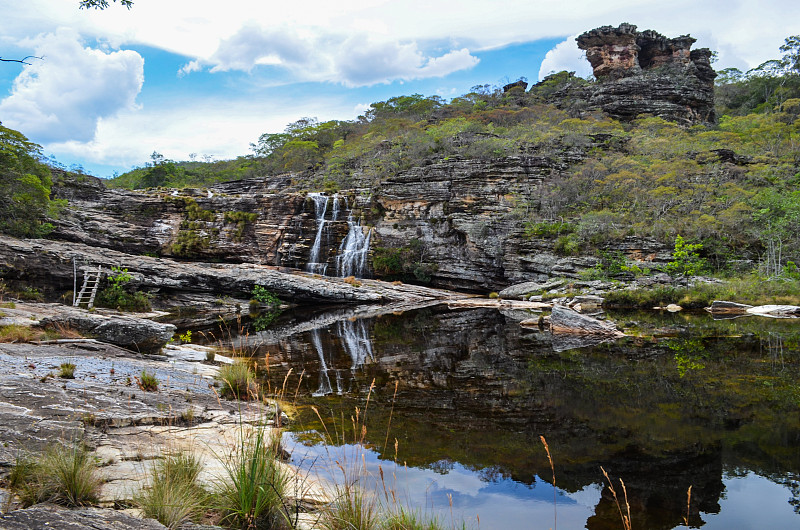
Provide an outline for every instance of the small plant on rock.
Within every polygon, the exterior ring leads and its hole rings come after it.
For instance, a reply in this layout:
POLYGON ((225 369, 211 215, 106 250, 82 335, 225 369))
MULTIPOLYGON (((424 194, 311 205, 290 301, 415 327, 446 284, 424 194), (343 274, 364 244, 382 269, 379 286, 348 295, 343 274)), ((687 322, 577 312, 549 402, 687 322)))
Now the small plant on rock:
POLYGON ((74 374, 76 367, 75 363, 66 362, 61 364, 59 368, 59 372, 58 377, 66 379, 74 379, 74 374))
POLYGON ((141 374, 141 378, 137 377, 137 383, 141 390, 146 391, 157 391, 159 386, 159 381, 154 374, 151 374, 143 370, 141 374))

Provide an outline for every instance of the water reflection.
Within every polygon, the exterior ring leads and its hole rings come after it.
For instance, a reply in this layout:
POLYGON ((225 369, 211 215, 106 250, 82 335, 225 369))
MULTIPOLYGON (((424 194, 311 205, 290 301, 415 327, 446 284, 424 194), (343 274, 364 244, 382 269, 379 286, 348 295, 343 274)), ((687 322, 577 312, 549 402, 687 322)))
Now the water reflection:
POLYGON ((535 527, 552 527, 552 485, 548 503, 544 501, 551 470, 538 436, 546 435, 555 461, 559 498, 558 525, 566 528, 621 528, 617 506, 603 482, 600 466, 625 481, 635 528, 676 528, 687 518, 687 488, 693 486, 688 519, 692 527, 733 528, 730 513, 736 513, 739 528, 763 528, 761 514, 743 515, 728 502, 735 486, 756 497, 777 495, 782 501, 769 512, 778 522, 766 526, 782 528, 799 527, 797 478, 800 471, 800 363, 798 322, 756 318, 716 321, 707 315, 639 313, 610 314, 632 336, 616 343, 562 351, 547 332, 521 329, 516 319, 490 309, 451 311, 439 307, 367 319, 330 320, 317 314, 321 327, 290 334, 260 334, 263 353, 270 352, 271 376, 280 383, 290 368, 301 396, 293 438, 301 451, 320 452, 321 424, 305 405, 314 404, 347 440, 353 440, 354 429, 340 419, 352 416, 356 407, 368 415, 366 441, 368 460, 407 463, 405 489, 426 494, 412 502, 440 504, 443 495, 450 494, 466 518, 480 515, 482 528, 527 528, 523 521, 536 521, 535 527))

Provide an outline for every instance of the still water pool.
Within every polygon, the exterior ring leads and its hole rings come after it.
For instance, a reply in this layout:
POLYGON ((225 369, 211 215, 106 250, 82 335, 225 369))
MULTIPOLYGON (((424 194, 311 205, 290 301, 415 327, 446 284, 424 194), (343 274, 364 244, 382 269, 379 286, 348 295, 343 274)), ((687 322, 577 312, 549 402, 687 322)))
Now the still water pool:
POLYGON ((296 418, 285 437, 297 464, 340 481, 342 472, 331 461, 361 463, 378 483, 379 495, 394 494, 409 505, 439 515, 446 523, 463 521, 481 528, 622 528, 619 511, 600 467, 608 472, 619 495, 624 480, 634 529, 657 529, 692 528, 800 528, 800 321, 750 317, 719 321, 706 314, 608 313, 630 336, 612 343, 591 345, 565 341, 544 331, 522 329, 518 321, 531 315, 487 309, 451 310, 441 306, 392 313, 346 310, 284 315, 269 330, 250 334, 249 342, 257 345, 254 354, 269 364, 269 385, 296 405, 296 418), (555 468, 555 493, 551 467, 541 439, 546 438, 555 468))

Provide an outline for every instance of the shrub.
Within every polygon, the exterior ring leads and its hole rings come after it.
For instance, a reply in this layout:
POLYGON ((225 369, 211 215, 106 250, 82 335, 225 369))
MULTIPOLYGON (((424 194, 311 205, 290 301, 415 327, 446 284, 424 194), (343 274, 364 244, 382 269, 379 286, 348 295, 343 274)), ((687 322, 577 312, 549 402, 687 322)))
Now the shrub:
POLYGON ((112 273, 107 276, 108 286, 99 292, 95 303, 97 306, 115 309, 120 311, 145 312, 151 310, 150 299, 148 294, 138 291, 129 292, 123 287, 133 279, 126 268, 112 267, 112 273))
POLYGON ((200 461, 193 453, 182 452, 167 456, 150 467, 146 486, 133 499, 146 517, 153 518, 172 529, 187 521, 198 521, 204 512, 209 500, 208 493, 198 484, 198 476, 203 467, 200 461))
POLYGON ((256 284, 253 288, 251 295, 252 295, 252 299, 256 301, 261 304, 265 304, 275 308, 279 307, 281 303, 280 299, 273 293, 268 290, 264 287, 256 284))
POLYGON ((667 271, 671 274, 698 275, 706 271, 708 267, 707 261, 698 254, 698 251, 703 249, 703 244, 693 244, 686 242, 680 235, 676 236, 674 250, 672 255, 673 259, 666 267, 667 271))
POLYGON ((231 454, 221 459, 224 470, 224 478, 216 492, 214 505, 221 512, 223 524, 239 528, 279 528, 287 519, 284 502, 291 477, 278 461, 278 439, 271 439, 265 427, 257 427, 249 431, 242 429, 235 447, 231 454))
POLYGON ((102 481, 98 473, 96 463, 83 445, 62 446, 58 444, 50 447, 42 454, 35 457, 26 456, 19 459, 9 475, 8 483, 11 490, 19 497, 21 504, 25 507, 42 502, 51 502, 68 506, 82 506, 96 503, 102 481))
POLYGON ((221 382, 221 396, 228 399, 246 400, 258 398, 258 388, 253 371, 250 369, 249 365, 243 362, 235 362, 237 363, 222 366, 217 377, 221 382))

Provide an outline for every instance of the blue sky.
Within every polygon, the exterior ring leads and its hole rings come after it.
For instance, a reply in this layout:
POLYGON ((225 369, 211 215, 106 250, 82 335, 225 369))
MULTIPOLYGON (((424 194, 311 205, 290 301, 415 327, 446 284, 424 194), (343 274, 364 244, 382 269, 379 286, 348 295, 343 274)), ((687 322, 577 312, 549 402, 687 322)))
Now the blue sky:
POLYGON ((708 47, 719 52, 718 69, 732 66, 746 70, 776 56, 785 36, 800 33, 800 3, 794 1, 676 0, 660 4, 629 0, 457 0, 359 0, 280 2, 273 0, 135 0, 131 11, 115 5, 104 11, 80 11, 76 0, 0 0, 0 57, 44 56, 27 66, 0 62, 0 122, 19 130, 66 166, 77 164, 102 178, 144 164, 155 150, 176 161, 204 155, 220 159, 244 155, 262 132, 280 132, 288 123, 305 116, 327 119, 354 119, 371 103, 404 94, 438 95, 446 99, 465 93, 474 85, 501 85, 523 76, 534 83, 549 71, 568 69, 587 76, 591 71, 574 44, 574 36, 591 28, 628 22, 672 36, 689 33, 699 40, 694 47, 708 47))

